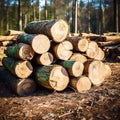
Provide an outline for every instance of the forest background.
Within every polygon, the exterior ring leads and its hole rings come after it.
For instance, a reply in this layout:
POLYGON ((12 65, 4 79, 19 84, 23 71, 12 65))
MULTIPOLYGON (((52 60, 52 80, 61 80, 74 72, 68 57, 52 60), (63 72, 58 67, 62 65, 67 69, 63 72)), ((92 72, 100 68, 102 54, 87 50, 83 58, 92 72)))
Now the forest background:
POLYGON ((70 27, 70 31, 68 32, 75 32, 75 27, 76 15, 77 17, 77 31, 78 33, 85 32, 90 32, 98 34, 102 34, 105 32, 119 32, 120 30, 120 0, 0 0, 0 34, 4 34, 10 29, 19 30, 24 31, 24 29, 27 24, 28 23, 32 21, 41 21, 45 20, 62 19, 66 20, 70 27))

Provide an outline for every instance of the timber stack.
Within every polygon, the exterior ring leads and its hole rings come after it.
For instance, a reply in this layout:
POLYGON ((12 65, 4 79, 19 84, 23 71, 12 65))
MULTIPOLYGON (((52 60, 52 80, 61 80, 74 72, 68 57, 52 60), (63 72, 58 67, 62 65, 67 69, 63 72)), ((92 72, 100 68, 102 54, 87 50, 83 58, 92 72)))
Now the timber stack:
POLYGON ((2 61, 3 57, 5 57, 6 56, 5 51, 6 50, 8 46, 12 46, 12 45, 16 44, 16 39, 19 34, 24 33, 23 31, 9 30, 8 31, 6 35, 0 35, 0 66, 2 66, 2 61))
POLYGON ((47 21, 42 21, 32 22, 28 23, 25 29, 25 33, 21 33, 17 36, 15 44, 7 47, 5 50, 6 57, 2 58, 2 63, 5 69, 0 71, 5 71, 5 73, 9 72, 8 76, 3 75, 3 79, 5 79, 7 86, 9 83, 12 90, 19 95, 33 92, 35 89, 37 84, 46 88, 57 91, 62 91, 70 86, 70 87, 79 92, 85 92, 90 89, 92 85, 99 86, 105 81, 107 77, 110 77, 111 73, 110 66, 104 63, 105 56, 104 52, 98 45, 96 41, 93 41, 88 38, 83 37, 79 36, 68 36, 69 30, 68 24, 64 20, 60 19, 61 20, 47 21), (7 77, 10 77, 8 82, 7 77), (30 88, 32 89, 30 92, 30 88), (20 83, 20 88, 19 86, 20 83))
POLYGON ((109 33, 105 33, 102 35, 98 35, 90 33, 89 34, 85 33, 82 33, 81 36, 85 38, 88 38, 92 41, 96 41, 98 45, 104 52, 106 57, 116 61, 119 62, 120 62, 120 33, 112 32, 107 32, 109 33))

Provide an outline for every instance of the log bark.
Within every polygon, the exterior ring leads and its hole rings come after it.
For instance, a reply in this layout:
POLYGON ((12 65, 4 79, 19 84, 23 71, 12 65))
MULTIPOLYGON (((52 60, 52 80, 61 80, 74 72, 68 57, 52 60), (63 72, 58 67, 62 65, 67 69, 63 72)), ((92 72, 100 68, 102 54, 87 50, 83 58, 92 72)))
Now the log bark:
POLYGON ((105 37, 105 41, 113 41, 120 40, 120 36, 103 36, 105 37))
POLYGON ((25 32, 31 34, 44 34, 48 36, 49 38, 50 39, 56 42, 62 42, 66 37, 68 33, 68 25, 64 20, 60 19, 61 20, 46 21, 39 22, 41 21, 32 22, 28 23, 25 29, 25 32))
POLYGON ((16 35, 23 34, 25 32, 23 31, 12 30, 8 30, 7 34, 10 36, 15 36, 16 35))
POLYGON ((3 66, 13 74, 20 78, 26 78, 30 76, 33 71, 33 68, 30 62, 29 61, 17 60, 13 58, 9 57, 4 57, 2 60, 2 62, 3 66))
POLYGON ((89 78, 91 81, 93 85, 99 86, 104 82, 105 78, 105 73, 106 69, 105 71, 105 66, 103 62, 101 61, 93 60, 95 61, 89 61, 85 62, 84 67, 84 74, 89 77, 89 78))
POLYGON ((120 40, 116 40, 114 41, 102 42, 98 42, 98 44, 100 47, 111 46, 120 44, 120 40))
POLYGON ((93 41, 90 41, 88 45, 88 47, 86 51, 86 53, 87 57, 91 58, 95 58, 98 53, 98 49, 99 51, 97 43, 93 41))
POLYGON ((0 36, 0 41, 5 41, 16 40, 17 36, 0 36))
POLYGON ((105 41, 106 37, 105 39, 105 36, 101 35, 99 35, 91 33, 87 34, 89 33, 82 33, 81 37, 89 39, 92 41, 100 42, 101 40, 101 42, 105 41))
POLYGON ((63 90, 67 87, 69 82, 69 78, 68 73, 65 68, 59 65, 51 65, 49 66, 44 66, 36 68, 35 69, 34 75, 35 75, 36 80, 39 85, 41 85, 46 88, 58 91, 62 91, 63 90))
POLYGON ((71 56, 73 52, 72 53, 73 47, 71 43, 72 42, 67 41, 63 41, 63 42, 57 44, 53 46, 53 52, 56 58, 62 60, 68 60, 71 56))
POLYGON ((98 49, 98 53, 95 57, 94 59, 96 60, 100 60, 103 61, 105 57, 105 54, 103 50, 99 47, 98 49))
POLYGON ((36 55, 34 58, 34 62, 36 62, 38 64, 42 65, 46 65, 47 66, 52 64, 54 60, 54 58, 53 54, 49 52, 46 52, 40 55, 36 55))
POLYGON ((83 54, 79 53, 73 53, 69 60, 81 61, 79 62, 84 63, 88 60, 87 59, 83 54))
POLYGON ((88 46, 88 39, 84 39, 80 37, 67 37, 66 40, 70 41, 72 43, 73 47, 73 49, 77 51, 84 52, 87 50, 88 46))
POLYGON ((5 68, 1 67, 0 70, 1 81, 3 81, 7 87, 15 93, 20 96, 24 96, 32 94, 36 89, 36 84, 34 80, 30 78, 22 79, 21 79, 17 77, 16 77, 7 70, 5 68))
POLYGON ((22 43, 20 43, 14 46, 11 46, 7 47, 7 50, 5 52, 7 56, 19 59, 26 60, 31 60, 32 59, 34 55, 34 51, 30 45, 22 43))
POLYGON ((70 76, 78 77, 82 75, 83 73, 84 67, 83 63, 82 63, 78 61, 75 61, 67 60, 65 61, 60 61, 59 64, 63 66, 65 68, 66 68, 70 76))
POLYGON ((36 53, 41 54, 48 51, 50 47, 50 41, 46 35, 41 34, 37 35, 33 34, 20 34, 19 36, 18 34, 17 41, 20 42, 21 42, 31 45, 33 49, 36 53))
POLYGON ((81 93, 84 92, 85 92, 89 90, 90 90, 91 86, 91 82, 89 78, 85 76, 80 76, 82 77, 79 77, 75 78, 77 77, 72 77, 70 80, 70 86, 74 89, 81 93))

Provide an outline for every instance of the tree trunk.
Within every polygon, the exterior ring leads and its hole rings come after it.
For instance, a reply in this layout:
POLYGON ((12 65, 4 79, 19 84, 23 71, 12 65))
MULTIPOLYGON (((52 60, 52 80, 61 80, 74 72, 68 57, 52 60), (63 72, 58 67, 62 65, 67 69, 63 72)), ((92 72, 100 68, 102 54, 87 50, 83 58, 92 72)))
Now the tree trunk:
POLYGON ((67 37, 66 40, 70 41, 72 43, 73 47, 73 49, 77 51, 84 52, 87 50, 88 46, 88 40, 87 39, 83 39, 80 37, 67 37))
POLYGON ((91 81, 93 85, 99 86, 100 85, 104 82, 105 78, 105 73, 106 69, 105 71, 105 66, 103 62, 101 61, 93 60, 95 61, 87 61, 84 65, 84 69, 85 67, 84 71, 85 75, 87 75, 91 81))
POLYGON ((74 77, 70 79, 70 86, 76 90, 81 93, 84 92, 88 91, 89 89, 90 91, 91 86, 91 82, 89 78, 85 76, 81 76, 81 77, 74 78, 76 77, 74 77))
POLYGON ((20 34, 19 36, 18 34, 17 41, 20 42, 26 43, 31 45, 33 49, 36 53, 41 54, 48 51, 50 47, 50 41, 46 35, 41 34, 37 35, 33 34, 20 34))
POLYGON ((75 61, 67 60, 65 61, 60 61, 59 64, 63 66, 65 68, 66 68, 70 76, 78 77, 82 75, 83 73, 84 66, 83 63, 82 63, 78 61, 75 61))
POLYGON ((13 58, 8 57, 4 57, 2 61, 3 66, 13 74, 20 78, 26 78, 31 75, 32 71, 33 73, 33 68, 30 62, 28 61, 17 60, 13 58))
POLYGON ((60 19, 62 20, 50 21, 36 22, 32 22, 28 23, 25 29, 25 32, 31 34, 44 34, 48 36, 49 38, 50 39, 56 42, 62 42, 66 37, 68 33, 68 26, 67 24, 64 20, 60 19))
POLYGON ((36 55, 34 59, 34 60, 37 64, 44 65, 48 66, 49 65, 53 63, 54 58, 53 54, 49 52, 46 52, 40 55, 36 55))
POLYGON ((31 46, 27 44, 21 43, 18 44, 14 46, 11 46, 7 47, 7 50, 5 52, 7 56, 12 57, 19 59, 26 60, 31 60, 33 58, 34 54, 34 52, 31 46))
POLYGON ((36 80, 38 83, 39 84, 46 88, 58 91, 60 91, 64 90, 67 86, 69 82, 69 77, 67 72, 65 68, 59 65, 50 65, 52 66, 47 66, 39 67, 35 69, 35 74, 34 72, 36 79, 36 80))
POLYGON ((67 60, 71 57, 72 53, 73 46, 72 46, 71 42, 67 41, 64 41, 60 43, 53 46, 53 50, 55 57, 61 60, 67 60))
POLYGON ((93 41, 90 41, 88 45, 88 47, 86 51, 86 53, 87 57, 91 58, 95 58, 98 53, 98 49, 99 51, 97 43, 93 41))
POLYGON ((16 77, 4 68, 2 66, 0 69, 0 73, 1 79, 7 86, 8 88, 12 89, 13 92, 20 96, 30 95, 32 93, 36 90, 36 84, 34 80, 30 78, 22 79, 16 77))
POLYGON ((87 59, 83 54, 79 53, 73 53, 71 57, 70 56, 70 60, 81 61, 79 62, 84 63, 88 60, 87 59))

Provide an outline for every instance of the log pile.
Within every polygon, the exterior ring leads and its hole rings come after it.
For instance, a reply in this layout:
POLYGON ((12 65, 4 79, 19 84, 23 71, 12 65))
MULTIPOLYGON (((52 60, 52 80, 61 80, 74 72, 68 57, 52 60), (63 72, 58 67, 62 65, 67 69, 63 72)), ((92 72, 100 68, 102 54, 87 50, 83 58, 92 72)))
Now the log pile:
POLYGON ((92 41, 96 41, 98 45, 104 52, 106 57, 107 57, 113 60, 120 62, 120 33, 110 32, 106 33, 102 34, 104 35, 98 35, 90 33, 89 34, 85 33, 83 33, 80 35, 84 38, 88 38, 92 41))
MULTIPOLYGON (((18 34, 16 40, 16 45, 8 46, 5 51, 6 57, 2 58, 2 63, 5 69, 4 71, 9 72, 11 77, 9 79, 12 90, 19 95, 32 92, 35 90, 37 83, 40 87, 42 86, 48 89, 58 91, 62 91, 70 86, 70 87, 79 92, 84 92, 90 89, 92 85, 99 86, 105 81, 107 77, 110 77, 111 73, 110 67, 103 62, 105 56, 104 52, 98 45, 96 41, 91 41, 90 39, 79 36, 68 36, 68 27, 67 23, 63 20, 58 20, 56 21, 52 21, 34 22, 28 23, 25 29, 25 33, 18 34), (23 81, 23 86, 19 87, 19 85, 21 81, 23 81), (30 88, 34 90, 30 91, 30 88), (16 81, 14 85, 14 80, 16 81)), ((7 84, 8 86, 7 76, 3 76, 7 84)))
POLYGON ((12 45, 16 44, 16 39, 19 34, 24 33, 23 31, 9 30, 8 31, 6 35, 0 35, 0 66, 2 66, 2 61, 3 57, 5 57, 6 56, 5 51, 6 48, 7 50, 7 47, 12 45))

